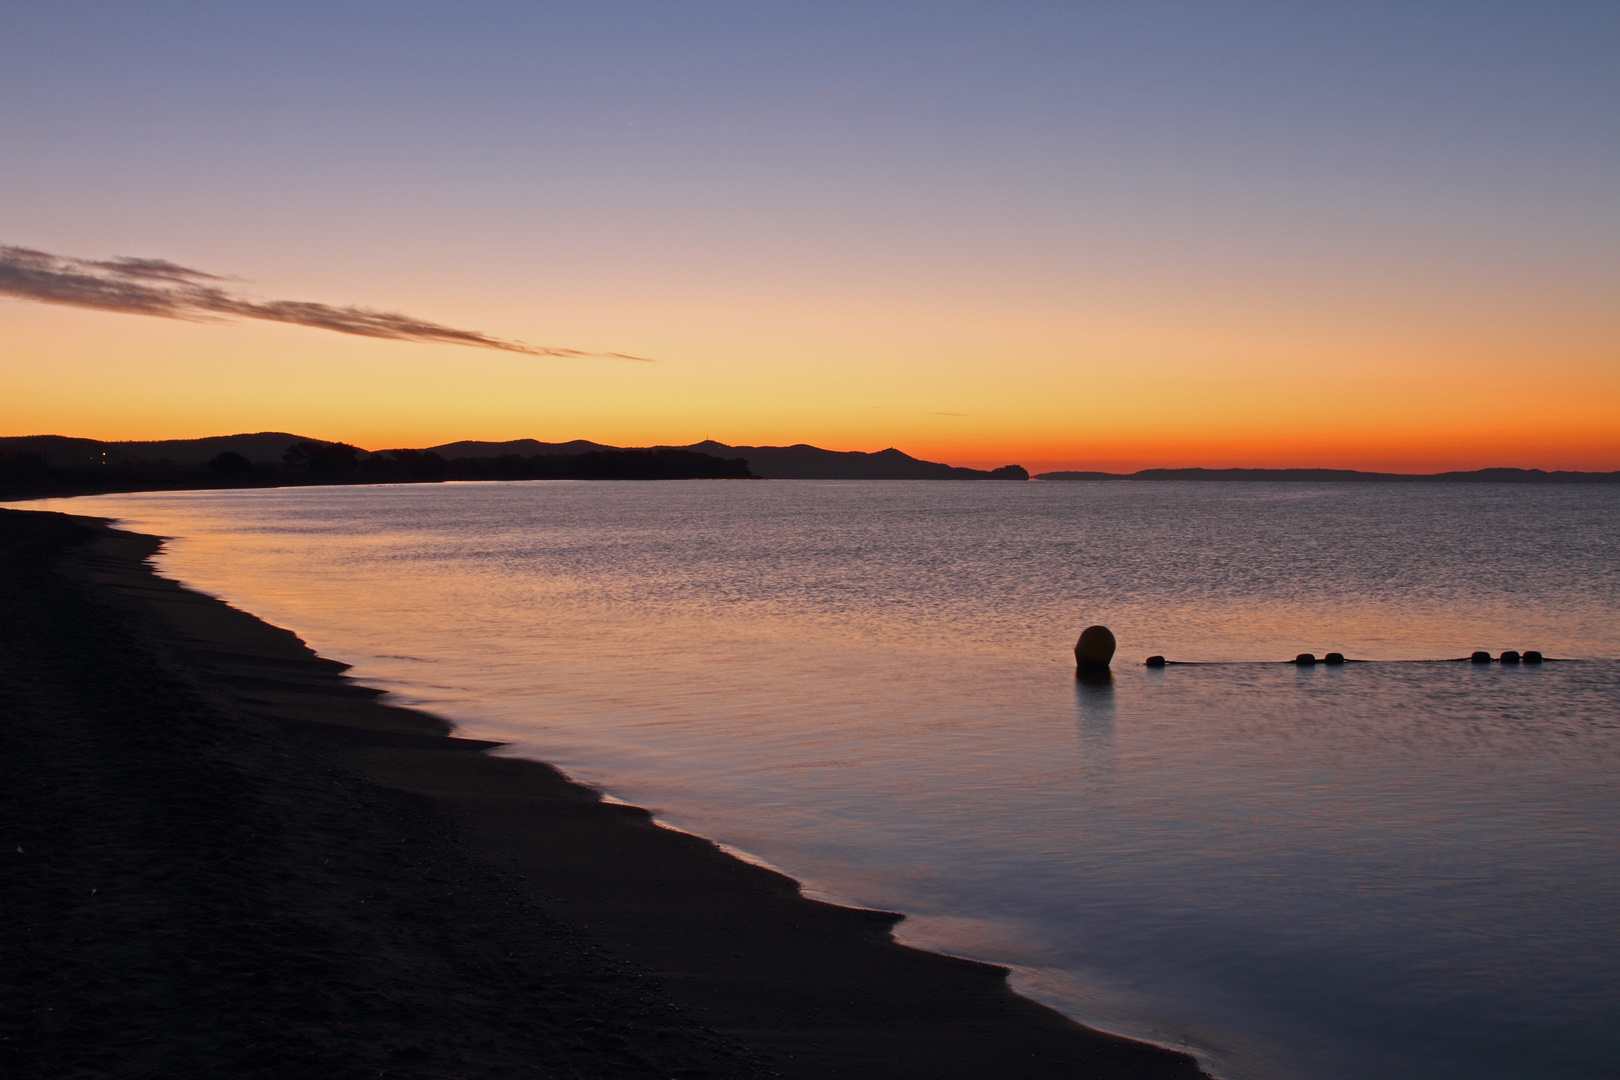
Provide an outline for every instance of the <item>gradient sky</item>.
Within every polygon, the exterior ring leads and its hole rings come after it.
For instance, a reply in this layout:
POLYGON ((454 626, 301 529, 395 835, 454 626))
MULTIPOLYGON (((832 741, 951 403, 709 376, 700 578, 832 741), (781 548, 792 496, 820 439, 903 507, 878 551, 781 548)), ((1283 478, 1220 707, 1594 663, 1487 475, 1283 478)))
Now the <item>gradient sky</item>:
POLYGON ((536 346, 643 357, 539 356, 447 343, 372 339, 249 318, 189 321, 0 298, 0 433, 159 439, 274 428, 376 448, 472 438, 592 439, 621 445, 809 442, 840 449, 900 449, 955 464, 1088 468, 1315 465, 1417 470, 1500 465, 1620 469, 1620 3, 792 4, 0 4, 0 242, 83 259, 160 258, 223 277, 242 296, 368 307, 536 346))

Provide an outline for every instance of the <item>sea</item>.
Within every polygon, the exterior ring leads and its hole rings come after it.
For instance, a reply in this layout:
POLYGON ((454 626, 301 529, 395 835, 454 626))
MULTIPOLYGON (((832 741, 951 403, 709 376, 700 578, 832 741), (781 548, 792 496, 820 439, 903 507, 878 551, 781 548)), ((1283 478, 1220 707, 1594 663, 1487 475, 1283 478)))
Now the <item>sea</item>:
POLYGON ((163 573, 290 629, 365 682, 569 775, 801 881, 811 896, 905 913, 896 936, 911 944, 1010 966, 1015 988, 1088 1024, 1188 1050, 1224 1080, 1565 1080, 1620 1076, 1620 487, 1598 485, 728 481, 662 482, 541 481, 131 494, 27 504, 99 516, 170 539, 156 562, 163 573), (1077 680, 1071 647, 1089 624, 1110 626, 1120 645, 1108 679, 1077 680), (1511 649, 1545 653, 1542 665, 1473 664, 1459 658, 1511 649), (1287 661, 1331 650, 1353 662, 1303 668, 1287 661))

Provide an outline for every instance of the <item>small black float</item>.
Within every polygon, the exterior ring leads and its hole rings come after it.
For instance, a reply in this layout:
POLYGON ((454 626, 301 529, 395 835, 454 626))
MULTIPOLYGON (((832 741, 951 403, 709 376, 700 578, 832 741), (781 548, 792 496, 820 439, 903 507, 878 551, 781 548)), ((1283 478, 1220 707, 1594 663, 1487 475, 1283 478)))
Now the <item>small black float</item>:
POLYGON ((1338 652, 1328 652, 1323 659, 1324 663, 1330 665, 1343 665, 1346 661, 1343 653, 1338 652))
POLYGON ((1514 650, 1506 650, 1500 654, 1499 662, 1508 665, 1515 665, 1520 663, 1521 659, 1521 654, 1514 650))
POLYGON ((1144 664, 1150 668, 1164 668, 1167 664, 1166 658, 1162 655, 1157 655, 1148 656, 1144 664))
POLYGON ((1299 666, 1313 666, 1317 663, 1317 659, 1313 653, 1301 653, 1296 656, 1293 663, 1299 666))
POLYGON ((1493 662, 1493 658, 1488 651, 1479 650, 1473 652, 1470 657, 1471 662, 1477 664, 1487 664, 1493 662))
POLYGON ((1522 657, 1522 661, 1527 664, 1539 664, 1543 662, 1543 656, 1540 651, 1530 650, 1523 653, 1522 657))

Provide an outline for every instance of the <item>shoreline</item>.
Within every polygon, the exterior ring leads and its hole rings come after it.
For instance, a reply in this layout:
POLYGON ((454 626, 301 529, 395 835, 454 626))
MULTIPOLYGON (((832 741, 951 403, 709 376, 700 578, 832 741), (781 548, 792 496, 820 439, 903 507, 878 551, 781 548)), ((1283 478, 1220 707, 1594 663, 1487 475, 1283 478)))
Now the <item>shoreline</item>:
MULTIPOLYGON (((605 799, 544 763, 484 753, 499 744, 455 737, 442 719, 382 702, 288 632, 157 575, 146 561, 161 541, 55 512, 0 511, 8 677, 19 700, 6 755, 48 775, 61 759, 100 807, 74 852, 53 849, 49 790, 5 804, 23 850, 6 858, 56 861, 44 872, 7 875, 6 912, 25 911, 34 942, 55 936, 57 948, 33 948, 0 1051, 24 1075, 47 1075, 46 1058, 67 1050, 49 1026, 94 1006, 67 972, 91 966, 117 973, 111 954, 154 951, 142 970, 164 966, 154 912, 186 905, 163 881, 291 893, 262 897, 249 926, 291 918, 307 932, 264 939, 200 921, 187 960, 195 967, 220 952, 271 986, 297 982, 293 1011, 249 995, 205 1054, 184 1013, 163 1012, 138 1035, 122 1027, 104 1041, 164 1057, 169 1073, 212 1067, 242 1071, 262 1045, 237 1036, 265 1024, 338 1075, 385 1072, 413 1076, 511 1075, 514 1060, 545 1075, 745 1076, 1198 1078, 1189 1055, 1086 1028, 1008 988, 1006 969, 902 946, 890 934, 900 916, 809 900, 791 878, 732 856, 707 839, 657 825, 645 810, 605 799), (192 771, 236 777, 213 806, 163 810, 204 831, 208 814, 256 814, 265 828, 248 833, 263 865, 244 866, 141 839, 140 890, 96 887, 58 913, 39 883, 95 879, 112 834, 188 793, 117 785, 107 778, 133 763, 159 774, 192 771), (431 971, 408 1025, 372 1000, 426 965, 431 971), (76 921, 114 906, 113 893, 129 906, 122 935, 81 945, 76 921), (377 938, 377 949, 308 951, 334 934, 377 938), (136 715, 150 744, 108 755, 136 715), (321 979, 300 971, 333 956, 346 958, 321 979), (342 852, 313 870, 304 854, 319 848, 342 852), (187 719, 172 732, 164 721, 181 699, 187 719)), ((187 994, 213 996, 219 984, 202 969, 190 990, 173 979, 162 983, 177 1009, 187 994)), ((110 974, 101 993, 119 1001, 151 992, 110 974)))

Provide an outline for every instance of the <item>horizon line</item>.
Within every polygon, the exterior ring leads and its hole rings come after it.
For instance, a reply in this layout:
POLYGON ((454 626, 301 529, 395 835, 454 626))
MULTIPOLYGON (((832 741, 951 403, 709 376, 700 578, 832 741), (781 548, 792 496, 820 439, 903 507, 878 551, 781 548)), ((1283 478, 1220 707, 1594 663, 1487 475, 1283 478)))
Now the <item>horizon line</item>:
MULTIPOLYGON (((767 444, 731 444, 709 437, 689 443, 650 443, 637 446, 622 446, 585 438, 546 440, 528 436, 511 439, 455 439, 424 446, 386 446, 373 450, 343 440, 321 439, 286 431, 263 430, 185 438, 111 439, 50 433, 0 436, 0 443, 37 439, 59 439, 99 443, 111 446, 169 443, 190 443, 284 435, 294 440, 349 445, 368 455, 404 450, 430 451, 460 443, 500 444, 526 442, 555 446, 584 442, 609 450, 648 449, 688 449, 708 443, 732 449, 740 446, 781 450, 803 447, 831 454, 877 454, 893 450, 919 461, 929 461, 891 445, 878 450, 836 450, 801 441, 767 444)), ((1128 479, 1144 473, 1167 472, 1337 473, 1373 477, 1398 477, 1421 478, 1494 472, 1514 472, 1549 475, 1563 474, 1597 476, 1620 474, 1620 469, 1581 469, 1536 465, 1499 465, 1441 468, 1426 472, 1324 465, 1148 465, 1128 471, 1103 468, 1066 467, 1045 469, 1038 473, 1031 470, 1030 480, 1054 479, 1046 482, 1077 482, 1058 480, 1063 473, 1104 479, 1128 479)))

